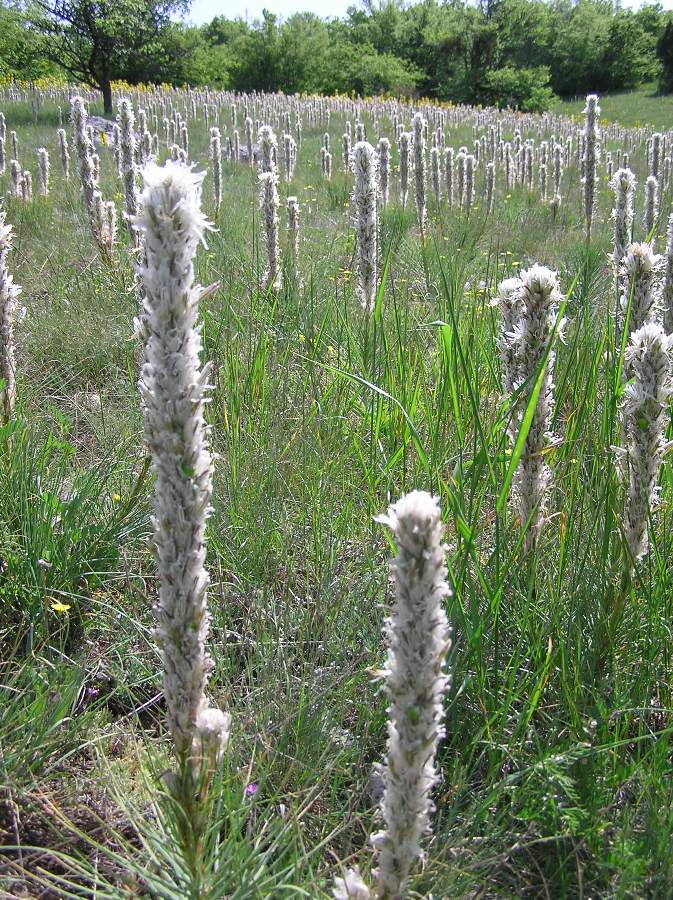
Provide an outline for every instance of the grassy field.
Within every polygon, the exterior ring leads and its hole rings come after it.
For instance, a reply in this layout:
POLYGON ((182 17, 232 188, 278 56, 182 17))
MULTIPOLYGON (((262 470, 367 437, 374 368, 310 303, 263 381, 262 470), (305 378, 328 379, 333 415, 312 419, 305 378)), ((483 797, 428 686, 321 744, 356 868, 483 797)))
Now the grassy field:
MULTIPOLYGON (((591 246, 585 240, 577 165, 563 173, 561 210, 555 221, 536 190, 505 190, 499 169, 494 216, 486 216, 480 168, 474 214, 429 201, 429 238, 421 243, 412 209, 398 206, 396 179, 380 226, 385 275, 379 310, 367 316, 355 297, 350 175, 342 174, 338 152, 345 117, 334 112, 330 126, 335 172, 330 183, 319 172, 322 125, 305 128, 294 181, 280 190, 299 197, 302 227, 299 274, 275 297, 258 290, 264 267, 255 173, 245 165, 224 163, 224 202, 216 217, 208 174, 203 205, 218 227, 197 255, 199 282, 221 284, 202 306, 205 355, 214 365, 209 421, 216 458, 214 508, 208 531, 214 701, 234 715, 230 752, 213 792, 207 869, 198 895, 187 887, 184 862, 175 851, 161 775, 169 765, 159 660, 153 636, 154 565, 149 548, 149 493, 137 384, 140 348, 131 328, 138 302, 126 240, 105 260, 93 246, 76 178, 66 184, 58 165, 55 104, 45 103, 35 124, 25 103, 3 109, 36 184, 36 147, 47 146, 52 158, 52 194, 28 203, 6 196, 8 219, 17 230, 11 264, 26 312, 17 323, 18 420, 1 433, 5 461, 0 470, 0 895, 9 897, 328 898, 333 876, 356 859, 366 873, 373 863, 367 836, 378 827, 372 767, 386 750, 386 701, 367 671, 382 666, 390 541, 372 518, 406 490, 427 488, 442 500, 453 595, 448 607, 455 637, 433 833, 425 866, 414 874, 412 897, 673 897, 673 728, 671 688, 672 471, 665 463, 649 555, 639 564, 609 665, 597 673, 600 606, 618 579, 624 492, 618 481, 613 447, 621 440, 610 248, 612 195, 601 167, 599 211, 591 246), (497 283, 535 261, 552 266, 569 295, 566 336, 557 358, 550 515, 533 560, 521 560, 521 523, 497 505, 510 455, 496 346, 500 321, 491 303, 497 283)), ((673 101, 630 96, 601 102, 606 116, 630 125, 653 109, 661 128, 673 101)), ((200 119, 190 126, 191 159, 206 167, 208 132, 200 119)), ((630 155, 639 180, 635 233, 641 240, 645 149, 641 143, 630 155)), ((101 150, 103 196, 122 202, 110 152, 101 150)), ((472 123, 447 131, 447 145, 472 144, 472 123)), ((656 240, 661 251, 671 200, 663 196, 656 240)))
MULTIPOLYGON (((673 95, 658 95, 655 83, 638 88, 632 91, 612 94, 602 97, 600 103, 603 120, 607 122, 614 122, 626 127, 647 127, 664 132, 669 130, 673 123, 673 95)), ((580 116, 585 105, 585 98, 580 98, 570 101, 557 101, 552 107, 552 111, 565 115, 580 116)))

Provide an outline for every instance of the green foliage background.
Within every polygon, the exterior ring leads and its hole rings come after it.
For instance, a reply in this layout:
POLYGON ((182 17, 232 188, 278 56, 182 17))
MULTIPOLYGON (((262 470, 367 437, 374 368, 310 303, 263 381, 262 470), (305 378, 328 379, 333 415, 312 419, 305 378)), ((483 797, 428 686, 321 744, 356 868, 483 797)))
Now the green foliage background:
MULTIPOLYGON (((201 85, 245 91, 280 91, 291 93, 415 94, 440 100, 513 106, 534 112, 548 109, 555 96, 570 97, 587 93, 626 90, 658 80, 662 91, 673 88, 673 15, 656 2, 614 14, 613 4, 604 0, 551 0, 487 0, 476 7, 461 1, 426 0, 404 7, 400 0, 389 0, 374 8, 351 7, 343 19, 323 19, 311 13, 297 13, 284 20, 265 10, 261 18, 250 23, 219 16, 199 27, 176 21, 163 28, 159 49, 146 58, 128 62, 113 76, 133 83, 148 82, 201 85)), ((28 80, 57 71, 40 50, 40 34, 25 25, 23 6, 5 2, 0 10, 0 74, 28 80)))

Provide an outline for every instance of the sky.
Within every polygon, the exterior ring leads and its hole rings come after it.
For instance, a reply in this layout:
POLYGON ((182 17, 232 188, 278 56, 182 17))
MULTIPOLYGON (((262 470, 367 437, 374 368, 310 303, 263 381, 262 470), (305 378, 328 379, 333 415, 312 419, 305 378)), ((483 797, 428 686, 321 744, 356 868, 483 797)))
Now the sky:
MULTIPOLYGON (((228 18, 244 17, 251 20, 260 17, 263 8, 267 8, 272 12, 282 17, 286 17, 296 12, 311 11, 323 17, 344 15, 349 5, 357 5, 357 0, 193 0, 189 18, 194 23, 201 24, 210 20, 217 15, 224 15, 228 18)), ((622 0, 622 6, 637 8, 640 4, 640 0, 622 0)), ((660 0, 664 9, 673 9, 673 0, 660 0)))
POLYGON ((217 15, 224 15, 228 18, 242 17, 252 19, 259 18, 264 8, 284 18, 294 13, 307 11, 316 13, 322 17, 333 16, 343 16, 346 12, 349 5, 357 5, 356 0, 193 0, 189 17, 192 22, 199 24, 210 20, 217 15))

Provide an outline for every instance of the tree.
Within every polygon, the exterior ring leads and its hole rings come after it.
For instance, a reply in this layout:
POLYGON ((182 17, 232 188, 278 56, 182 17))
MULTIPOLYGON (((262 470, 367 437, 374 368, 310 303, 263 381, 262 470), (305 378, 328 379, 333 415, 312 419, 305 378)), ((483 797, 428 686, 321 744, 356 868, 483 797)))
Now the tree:
POLYGON ((35 80, 41 77, 59 74, 58 68, 40 53, 39 36, 26 27, 22 13, 16 6, 2 4, 0 8, 0 77, 22 80, 35 80))
POLYGON ((189 0, 34 0, 28 13, 31 26, 44 36, 43 53, 64 68, 67 73, 102 92, 105 112, 112 113, 112 81, 118 78, 125 78, 129 71, 152 67, 150 62, 163 54, 162 34, 170 28, 170 15, 177 12, 184 13, 188 8, 189 0))
POLYGON ((669 20, 659 38, 657 45, 657 55, 661 64, 660 89, 661 93, 668 93, 673 91, 673 21, 669 20))

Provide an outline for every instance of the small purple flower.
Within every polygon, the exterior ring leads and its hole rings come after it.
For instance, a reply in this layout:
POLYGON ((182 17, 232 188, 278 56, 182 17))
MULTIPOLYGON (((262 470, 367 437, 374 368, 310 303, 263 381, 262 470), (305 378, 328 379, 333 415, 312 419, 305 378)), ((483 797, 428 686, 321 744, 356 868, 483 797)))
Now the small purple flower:
POLYGON ((246 797, 254 796, 257 791, 258 787, 257 783, 249 783, 245 788, 244 792, 246 797))

